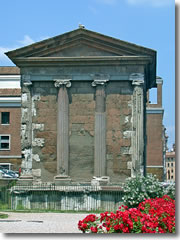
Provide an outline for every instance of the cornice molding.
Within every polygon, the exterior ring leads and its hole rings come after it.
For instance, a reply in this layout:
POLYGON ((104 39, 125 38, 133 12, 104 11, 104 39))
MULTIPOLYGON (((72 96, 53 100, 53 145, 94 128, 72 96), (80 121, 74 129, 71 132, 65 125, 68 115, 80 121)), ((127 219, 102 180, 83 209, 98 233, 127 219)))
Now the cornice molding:
POLYGON ((163 114, 164 113, 164 109, 162 108, 154 108, 146 107, 146 113, 149 114, 163 114))
POLYGON ((62 65, 60 66, 68 65, 66 66, 75 65, 107 65, 107 63, 111 65, 122 65, 130 63, 131 64, 139 64, 143 65, 149 63, 151 63, 152 59, 151 57, 145 56, 94 56, 87 56, 85 57, 26 57, 28 58, 24 57, 13 58, 12 60, 16 65, 20 67, 27 66, 57 66, 62 65))
POLYGON ((13 81, 17 81, 18 80, 19 81, 21 77, 21 75, 0 75, 0 80, 8 80, 6 81, 10 80, 13 81))
POLYGON ((21 107, 21 97, 0 97, 0 107, 21 107))

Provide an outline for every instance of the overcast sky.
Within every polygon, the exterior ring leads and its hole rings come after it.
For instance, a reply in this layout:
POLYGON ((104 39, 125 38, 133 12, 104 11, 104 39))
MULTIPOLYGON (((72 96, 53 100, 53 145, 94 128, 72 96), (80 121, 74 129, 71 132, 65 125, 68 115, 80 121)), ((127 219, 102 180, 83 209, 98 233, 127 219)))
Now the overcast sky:
MULTIPOLYGON (((55 36, 78 28, 78 24, 81 23, 88 29, 94 31, 153 49, 157 51, 157 75, 164 79, 163 88, 164 124, 167 129, 167 134, 169 137, 168 145, 170 149, 175 141, 175 6, 173 0, 50 0, 33 0, 29 1, 21 0, 7 0, 1 1, 0 24, 1 33, 0 38, 0 66, 4 66, 13 65, 4 54, 4 52, 27 45, 46 38, 55 36)), ((154 91, 152 91, 152 101, 154 101, 154 91)))

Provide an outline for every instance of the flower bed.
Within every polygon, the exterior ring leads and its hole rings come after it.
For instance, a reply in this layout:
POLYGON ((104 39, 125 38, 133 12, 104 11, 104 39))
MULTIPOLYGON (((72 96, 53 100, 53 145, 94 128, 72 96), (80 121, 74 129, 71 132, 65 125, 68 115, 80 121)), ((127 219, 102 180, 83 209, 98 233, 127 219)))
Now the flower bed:
POLYGON ((110 212, 105 212, 100 214, 100 216, 93 214, 88 215, 84 219, 79 221, 78 226, 79 230, 80 230, 84 233, 175 233, 175 201, 165 194, 162 198, 147 199, 139 204, 137 208, 130 208, 122 205, 116 213, 110 212))

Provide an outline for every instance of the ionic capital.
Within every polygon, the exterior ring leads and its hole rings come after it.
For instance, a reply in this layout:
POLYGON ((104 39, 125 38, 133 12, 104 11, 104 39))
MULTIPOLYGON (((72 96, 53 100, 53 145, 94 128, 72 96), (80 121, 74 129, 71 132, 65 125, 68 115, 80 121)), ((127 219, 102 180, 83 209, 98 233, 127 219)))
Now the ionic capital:
POLYGON ((60 87, 64 86, 69 88, 70 86, 71 88, 71 82, 69 82, 73 79, 54 79, 55 83, 54 82, 55 87, 60 87))
POLYGON ((159 84, 163 84, 163 79, 161 77, 157 76, 156 77, 156 83, 159 84))
POLYGON ((24 86, 28 86, 32 85, 31 78, 31 76, 29 75, 22 75, 21 78, 22 78, 22 82, 24 86))
POLYGON ((92 83, 92 86, 95 87, 98 85, 103 85, 109 81, 110 76, 106 74, 96 74, 92 75, 92 76, 94 80, 92 83))
POLYGON ((129 78, 130 81, 132 81, 132 85, 134 85, 139 86, 144 84, 144 74, 140 73, 132 73, 129 78))
POLYGON ((92 82, 92 86, 95 87, 98 85, 103 85, 108 81, 110 80, 95 80, 92 82))

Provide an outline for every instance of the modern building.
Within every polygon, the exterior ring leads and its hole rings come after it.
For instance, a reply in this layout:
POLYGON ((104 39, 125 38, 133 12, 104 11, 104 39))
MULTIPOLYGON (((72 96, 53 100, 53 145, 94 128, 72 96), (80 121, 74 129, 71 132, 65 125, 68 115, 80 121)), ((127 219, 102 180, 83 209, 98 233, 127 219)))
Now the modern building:
POLYGON ((163 124, 163 118, 164 110, 162 106, 162 89, 163 79, 159 77, 156 77, 157 91, 157 102, 152 104, 149 100, 149 90, 147 93, 147 98, 146 113, 147 123, 146 128, 147 126, 147 162, 146 169, 147 173, 150 173, 157 176, 157 177, 160 181, 164 181, 165 179, 165 156, 167 148, 167 137, 165 132, 165 128, 163 124))
POLYGON ((21 98, 20 75, 20 70, 16 67, 0 67, 0 166, 8 168, 10 167, 14 170, 18 170, 21 165, 21 144, 20 140, 21 124, 21 98))
POLYGON ((175 161, 176 157, 175 150, 175 145, 174 143, 172 150, 170 152, 166 152, 166 181, 169 182, 175 182, 175 161))

